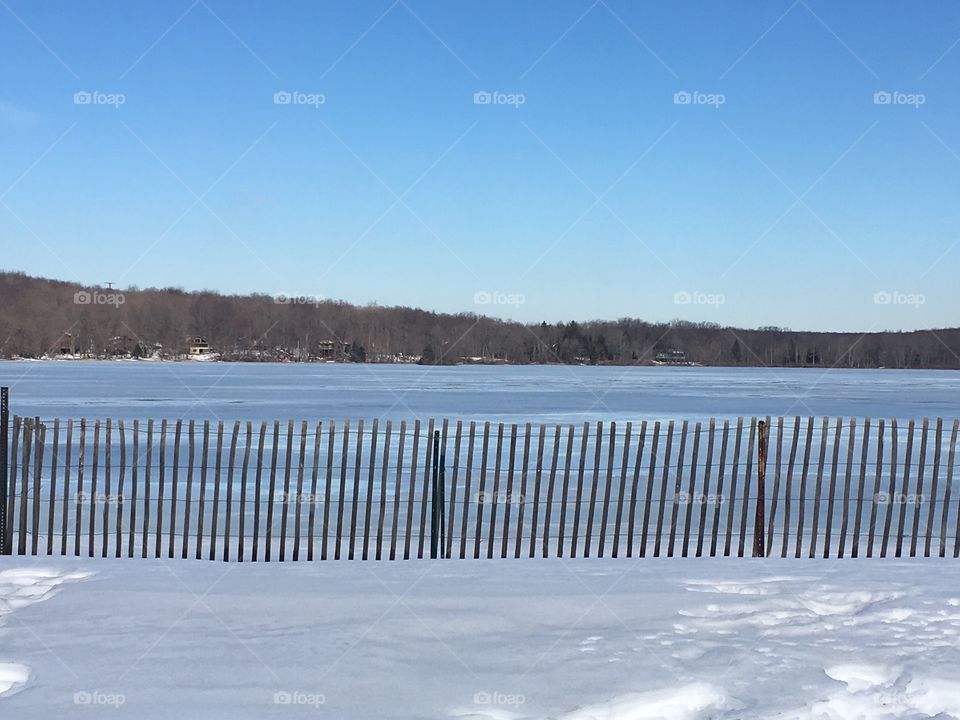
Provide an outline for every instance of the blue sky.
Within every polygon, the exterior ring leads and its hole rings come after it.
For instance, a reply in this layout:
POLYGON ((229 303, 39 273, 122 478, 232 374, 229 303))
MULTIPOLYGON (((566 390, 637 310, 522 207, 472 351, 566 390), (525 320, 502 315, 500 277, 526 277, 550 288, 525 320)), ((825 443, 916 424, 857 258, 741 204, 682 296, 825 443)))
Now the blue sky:
POLYGON ((275 292, 498 315, 528 321, 633 317, 845 331, 958 325, 960 249, 960 3, 800 1, 645 3, 624 0, 527 2, 229 2, 210 0, 145 3, 2 0, 0 4, 0 267, 85 283, 275 292))

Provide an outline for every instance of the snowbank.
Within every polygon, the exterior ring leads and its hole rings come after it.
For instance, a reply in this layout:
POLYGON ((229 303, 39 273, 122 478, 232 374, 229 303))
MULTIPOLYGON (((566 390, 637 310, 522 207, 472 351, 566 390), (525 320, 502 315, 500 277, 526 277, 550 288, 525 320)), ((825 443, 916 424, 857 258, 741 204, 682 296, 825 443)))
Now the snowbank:
POLYGON ((174 561, 7 558, 0 560, 0 718, 255 718, 284 717, 616 720, 730 718, 960 718, 960 563, 940 560, 592 560, 361 562, 261 565, 174 561))

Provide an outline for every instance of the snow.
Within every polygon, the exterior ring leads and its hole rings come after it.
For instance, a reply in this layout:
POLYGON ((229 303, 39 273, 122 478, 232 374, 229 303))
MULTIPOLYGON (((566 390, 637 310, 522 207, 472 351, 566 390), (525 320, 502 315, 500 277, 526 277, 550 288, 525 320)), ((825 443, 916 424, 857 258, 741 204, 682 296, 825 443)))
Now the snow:
POLYGON ((960 564, 942 559, 810 560, 699 559, 344 562, 269 564, 13 557, 0 560, 0 718, 259 718, 282 717, 614 720, 736 718, 782 718, 793 720, 960 717, 960 564))

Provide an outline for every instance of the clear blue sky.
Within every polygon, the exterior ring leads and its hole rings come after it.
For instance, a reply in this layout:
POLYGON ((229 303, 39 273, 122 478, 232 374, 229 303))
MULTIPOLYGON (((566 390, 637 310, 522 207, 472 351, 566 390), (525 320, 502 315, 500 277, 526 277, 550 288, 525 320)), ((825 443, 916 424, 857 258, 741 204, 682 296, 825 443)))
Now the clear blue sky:
POLYGON ((2 0, 0 4, 0 267, 81 282, 308 294, 345 300, 486 313, 529 321, 632 317, 845 330, 936 327, 960 324, 960 2, 658 2, 612 0, 467 2, 229 2, 213 0, 132 3, 2 0), (297 92, 303 104, 274 104, 275 92, 297 92), (491 104, 475 104, 476 92, 503 93, 491 104), (476 304, 476 293, 489 293, 495 303, 476 304), (76 104, 77 93, 92 93, 90 104, 76 104))

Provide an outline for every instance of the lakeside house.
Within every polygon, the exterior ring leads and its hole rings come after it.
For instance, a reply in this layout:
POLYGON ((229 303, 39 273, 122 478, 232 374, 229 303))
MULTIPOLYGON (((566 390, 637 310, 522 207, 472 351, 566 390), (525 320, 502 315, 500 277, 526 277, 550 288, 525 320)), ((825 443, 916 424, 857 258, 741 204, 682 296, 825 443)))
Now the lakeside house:
POLYGON ((201 336, 193 336, 188 339, 188 357, 191 359, 201 360, 212 359, 215 355, 205 337, 201 336))
POLYGON ((662 351, 658 351, 655 356, 654 361, 654 365, 692 365, 693 363, 688 360, 685 352, 678 349, 670 349, 662 351))

